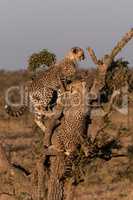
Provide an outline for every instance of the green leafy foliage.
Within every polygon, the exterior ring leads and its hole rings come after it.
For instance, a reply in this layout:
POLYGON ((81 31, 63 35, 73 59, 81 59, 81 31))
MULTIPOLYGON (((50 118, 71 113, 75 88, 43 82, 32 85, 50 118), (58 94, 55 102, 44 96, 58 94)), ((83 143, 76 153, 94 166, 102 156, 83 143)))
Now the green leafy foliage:
POLYGON ((115 61, 113 61, 110 67, 106 77, 106 84, 109 89, 113 91, 115 89, 122 88, 120 87, 125 86, 128 79, 128 62, 123 60, 122 58, 120 59, 119 59, 115 61))
POLYGON ((28 61, 28 70, 31 71, 35 71, 39 68, 42 67, 46 67, 46 66, 48 67, 52 65, 52 64, 56 62, 56 56, 55 54, 50 52, 46 49, 41 50, 39 53, 33 53, 30 57, 28 61))

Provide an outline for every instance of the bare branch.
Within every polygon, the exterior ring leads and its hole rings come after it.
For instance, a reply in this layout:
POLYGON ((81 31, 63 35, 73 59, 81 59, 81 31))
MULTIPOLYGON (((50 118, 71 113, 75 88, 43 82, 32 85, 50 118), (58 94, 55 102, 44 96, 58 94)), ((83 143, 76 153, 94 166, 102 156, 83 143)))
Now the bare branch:
POLYGON ((88 47, 87 50, 91 58, 95 65, 98 65, 98 60, 93 49, 90 47, 88 47))
POLYGON ((112 62, 114 59, 117 55, 125 46, 133 37, 133 28, 127 32, 116 45, 111 52, 110 57, 112 62))
POLYGON ((102 59, 98 60, 92 48, 88 47, 90 48, 87 49, 90 56, 95 65, 97 65, 97 75, 95 79, 92 87, 90 91, 90 93, 92 93, 94 97, 98 97, 97 96, 100 90, 104 87, 105 83, 105 79, 107 71, 110 65, 114 59, 117 55, 125 46, 133 37, 133 28, 129 31, 128 31, 116 45, 113 49, 109 55, 104 55, 102 59))

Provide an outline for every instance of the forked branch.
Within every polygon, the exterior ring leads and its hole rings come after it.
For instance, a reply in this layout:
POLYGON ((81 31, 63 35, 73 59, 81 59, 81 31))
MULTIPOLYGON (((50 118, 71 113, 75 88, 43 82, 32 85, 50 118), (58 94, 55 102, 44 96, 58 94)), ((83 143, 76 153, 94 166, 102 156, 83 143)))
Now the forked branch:
POLYGON ((93 96, 97 97, 100 91, 105 85, 105 80, 108 68, 109 68, 112 62, 117 55, 125 46, 133 37, 133 28, 129 31, 128 31, 116 45, 113 49, 110 54, 104 55, 103 58, 99 59, 97 59, 97 58, 94 51, 91 47, 87 48, 89 54, 93 62, 97 67, 97 75, 95 79, 91 89, 90 92, 91 94, 92 92, 93 96))
POLYGON ((93 49, 90 47, 87 48, 89 54, 92 60, 95 65, 101 65, 103 63, 109 66, 112 62, 114 59, 126 45, 133 37, 133 28, 129 30, 121 39, 112 50, 110 54, 103 56, 103 58, 99 60, 97 58, 93 49))

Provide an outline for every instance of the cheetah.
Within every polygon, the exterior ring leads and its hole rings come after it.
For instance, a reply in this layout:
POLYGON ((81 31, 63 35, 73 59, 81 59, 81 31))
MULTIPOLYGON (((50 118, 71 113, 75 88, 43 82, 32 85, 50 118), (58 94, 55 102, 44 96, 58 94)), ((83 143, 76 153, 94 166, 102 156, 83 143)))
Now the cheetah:
POLYGON ((89 107, 87 103, 87 98, 88 91, 87 86, 85 81, 81 80, 76 80, 71 83, 71 84, 67 86, 67 90, 63 95, 58 98, 58 104, 63 104, 64 107, 63 114, 64 115, 61 119, 61 124, 54 131, 52 135, 51 141, 52 145, 45 149, 44 150, 44 155, 46 156, 50 156, 50 177, 48 183, 48 200, 59 200, 63 199, 64 193, 64 181, 66 177, 71 176, 72 172, 73 161, 75 156, 75 152, 79 146, 79 144, 87 157, 89 152, 88 144, 84 137, 83 138, 83 134, 87 133, 87 128, 86 124, 88 117, 89 107))
POLYGON ((5 108, 6 111, 9 115, 17 117, 23 115, 26 110, 31 111, 34 115, 35 119, 35 123, 41 128, 44 133, 46 129, 42 119, 45 117, 49 117, 49 116, 53 115, 53 113, 52 108, 56 105, 56 101, 58 97, 58 95, 62 93, 66 90, 66 86, 68 82, 72 80, 75 77, 77 68, 77 62, 85 59, 84 53, 83 49, 82 49, 78 47, 73 47, 64 58, 59 62, 53 65, 48 69, 34 79, 26 83, 23 88, 23 105, 18 108, 13 108, 9 105, 6 105, 5 108), (52 105, 52 107, 49 106, 52 105))
POLYGON ((63 110, 64 115, 62 119, 61 118, 61 123, 59 127, 56 128, 52 136, 51 141, 52 145, 50 146, 49 147, 47 151, 49 155, 51 154, 55 155, 61 152, 63 152, 68 156, 72 155, 77 149, 78 146, 80 145, 86 156, 88 155, 88 145, 85 139, 84 138, 84 133, 87 133, 87 129, 88 127, 86 125, 88 120, 89 106, 88 107, 86 96, 87 98, 87 91, 86 82, 82 80, 78 80, 74 81, 69 85, 69 89, 67 101, 66 105, 64 105, 64 112, 63 110))

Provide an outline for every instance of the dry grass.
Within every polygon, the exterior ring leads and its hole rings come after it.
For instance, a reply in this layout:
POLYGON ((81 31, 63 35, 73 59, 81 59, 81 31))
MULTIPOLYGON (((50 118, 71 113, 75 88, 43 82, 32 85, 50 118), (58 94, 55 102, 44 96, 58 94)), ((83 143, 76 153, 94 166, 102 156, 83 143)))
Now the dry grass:
MULTIPOLYGON (((94 199, 99 200, 105 199, 106 200, 117 200, 121 199, 126 200, 133 200, 132 186, 133 188, 133 171, 132 167, 133 161, 133 150, 132 146, 133 138, 133 101, 130 100, 129 105, 129 115, 125 116, 121 114, 114 110, 108 122, 105 132, 107 137, 116 137, 119 133, 119 139, 121 144, 124 148, 128 149, 128 155, 125 157, 115 157, 107 161, 103 159, 99 158, 94 158, 91 162, 85 163, 80 160, 77 170, 78 174, 78 186, 69 187, 70 180, 68 178, 68 184, 66 184, 66 193, 72 194, 71 200, 75 199, 90 200, 94 199)), ((41 131, 34 126, 32 119, 30 115, 26 115, 19 119, 13 119, 7 116, 4 111, 4 105, 5 93, 6 89, 11 86, 18 85, 24 82, 29 79, 30 75, 23 71, 13 72, 9 72, 1 71, 0 74, 0 140, 4 143, 7 150, 7 155, 10 154, 11 162, 22 166, 30 173, 35 163, 35 158, 42 148, 42 144, 40 143, 40 139, 42 135, 41 131)), ((92 69, 88 70, 79 70, 78 75, 86 80, 90 88, 95 76, 95 70, 92 69)), ((10 183, 9 185, 5 184, 4 179, 0 186, 0 194, 2 190, 5 193, 13 191, 13 187, 10 183)), ((130 92, 133 92, 132 84, 133 86, 133 70, 130 69, 129 74, 130 92)), ((132 99, 133 93, 130 93, 131 100, 132 99)), ((18 195, 20 199, 21 194, 18 192, 17 197, 18 195)))

